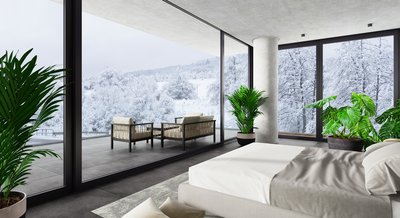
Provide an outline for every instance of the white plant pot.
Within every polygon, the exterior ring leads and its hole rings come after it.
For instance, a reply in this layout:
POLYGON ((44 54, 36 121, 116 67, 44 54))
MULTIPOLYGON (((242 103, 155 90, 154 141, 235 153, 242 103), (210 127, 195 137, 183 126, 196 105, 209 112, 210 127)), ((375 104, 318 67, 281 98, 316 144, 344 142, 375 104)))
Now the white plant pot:
POLYGON ((255 142, 255 133, 243 134, 245 133, 238 132, 237 135, 237 139, 238 143, 242 146, 255 142))
POLYGON ((17 218, 24 217, 26 212, 27 204, 26 197, 27 197, 25 193, 21 192, 14 191, 10 193, 16 193, 24 197, 21 200, 14 204, 5 208, 0 209, 0 217, 3 218, 17 218))

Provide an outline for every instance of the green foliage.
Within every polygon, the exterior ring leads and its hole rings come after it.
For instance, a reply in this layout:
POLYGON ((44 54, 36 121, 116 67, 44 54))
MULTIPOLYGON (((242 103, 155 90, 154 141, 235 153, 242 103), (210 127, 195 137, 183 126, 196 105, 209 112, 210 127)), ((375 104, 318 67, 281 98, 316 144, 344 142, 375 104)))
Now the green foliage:
POLYGON ((324 125, 323 134, 327 135, 331 135, 334 137, 350 139, 351 138, 362 138, 368 145, 379 140, 378 135, 370 119, 372 117, 376 115, 376 106, 372 99, 368 96, 362 93, 357 93, 353 92, 351 95, 351 99, 352 105, 338 108, 331 106, 330 102, 336 99, 338 96, 331 96, 306 106, 308 108, 325 108, 322 113, 322 120, 324 125))
POLYGON ((34 160, 44 156, 48 156, 59 157, 59 155, 48 149, 33 149, 27 143, 40 126, 42 124, 52 118, 52 114, 57 110, 63 94, 64 86, 56 88, 57 81, 63 78, 62 73, 64 69, 55 69, 55 66, 47 67, 36 69, 37 61, 37 56, 27 59, 32 50, 31 49, 18 58, 16 54, 6 52, 0 59, 0 190, 5 200, 9 199, 9 193, 17 186, 26 184, 26 180, 30 174, 30 169, 34 160))
POLYGON ((379 136, 381 140, 384 140, 390 138, 400 138, 400 100, 398 100, 395 107, 389 109, 384 112, 379 116, 376 118, 376 122, 382 125, 379 131, 379 136))
POLYGON ((241 132, 246 134, 252 132, 254 125, 254 121, 256 117, 262 113, 258 108, 266 101, 267 97, 263 97, 263 91, 258 91, 254 89, 248 88, 242 85, 239 89, 235 90, 233 94, 227 96, 228 100, 229 100, 233 108, 231 112, 235 117, 236 123, 241 132))

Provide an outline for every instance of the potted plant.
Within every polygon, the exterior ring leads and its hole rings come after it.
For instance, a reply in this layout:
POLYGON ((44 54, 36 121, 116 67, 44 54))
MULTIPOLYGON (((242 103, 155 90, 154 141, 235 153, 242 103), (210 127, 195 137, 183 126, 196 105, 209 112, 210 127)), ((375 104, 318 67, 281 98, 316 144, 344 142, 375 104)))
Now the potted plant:
POLYGON ((381 125, 381 127, 379 131, 379 136, 380 140, 384 140, 393 138, 400 139, 400 100, 398 100, 395 107, 389 109, 384 112, 379 116, 376 118, 376 122, 381 125))
POLYGON ((262 96, 264 91, 261 91, 243 86, 242 86, 231 95, 227 95, 227 97, 232 106, 232 110, 230 111, 234 117, 237 125, 240 130, 237 134, 237 140, 239 144, 243 146, 251 143, 255 142, 254 123, 256 117, 263 113, 258 109, 264 103, 267 98, 262 96))
POLYGON ((323 108, 322 114, 323 130, 323 134, 328 136, 328 142, 329 148, 358 151, 362 151, 363 148, 379 140, 378 135, 370 119, 372 117, 376 115, 376 105, 370 97, 364 94, 352 92, 351 97, 351 106, 334 107, 329 103, 337 98, 337 96, 331 96, 306 106, 306 108, 323 108))
POLYGON ((59 105, 64 88, 63 86, 57 87, 57 82, 64 76, 59 76, 63 69, 57 69, 53 66, 36 69, 37 56, 27 59, 32 49, 25 53, 19 58, 16 54, 6 52, 0 59, 0 165, 0 217, 15 218, 24 216, 26 209, 26 194, 14 190, 17 186, 24 185, 30 173, 30 169, 33 161, 43 156, 48 156, 59 157, 59 155, 52 151, 47 149, 33 149, 27 143, 40 126, 42 124, 52 118, 52 114, 56 111, 59 105))

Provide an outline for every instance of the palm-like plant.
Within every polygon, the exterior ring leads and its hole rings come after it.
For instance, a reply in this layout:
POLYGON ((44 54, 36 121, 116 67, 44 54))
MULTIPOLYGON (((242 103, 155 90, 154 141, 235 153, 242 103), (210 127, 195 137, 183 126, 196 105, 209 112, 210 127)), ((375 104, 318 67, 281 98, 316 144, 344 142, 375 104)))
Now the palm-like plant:
POLYGON ((398 100, 395 107, 387 110, 379 116, 376 118, 376 122, 382 125, 379 131, 379 136, 381 140, 384 140, 390 138, 400 138, 400 100, 398 100))
POLYGON ((231 104, 233 109, 230 111, 234 116, 238 127, 242 133, 247 134, 253 132, 255 118, 263 113, 257 109, 264 103, 267 98, 262 96, 264 91, 260 91, 250 88, 242 86, 231 95, 226 95, 231 104))
POLYGON ((44 156, 60 157, 50 149, 33 149, 27 143, 40 126, 53 117, 52 114, 57 110, 63 94, 64 86, 57 87, 57 81, 63 78, 63 69, 57 69, 53 66, 36 69, 37 61, 37 56, 27 59, 32 49, 24 53, 20 58, 15 54, 6 52, 0 59, 0 189, 1 193, 0 198, 0 208, 10 206, 9 194, 17 186, 26 184, 26 181, 30 173, 30 169, 34 160, 44 156))

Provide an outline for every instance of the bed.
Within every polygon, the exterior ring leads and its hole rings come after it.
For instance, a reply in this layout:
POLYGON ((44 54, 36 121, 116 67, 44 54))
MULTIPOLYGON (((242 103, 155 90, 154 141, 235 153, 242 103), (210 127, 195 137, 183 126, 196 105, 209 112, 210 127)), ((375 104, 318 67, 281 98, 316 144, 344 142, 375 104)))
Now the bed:
POLYGON ((260 143, 254 143, 196 165, 189 168, 189 182, 180 185, 178 193, 180 201, 193 206, 201 208, 213 214, 227 218, 266 217, 293 217, 300 218, 321 217, 325 218, 340 217, 362 217, 400 218, 400 204, 397 197, 381 196, 371 196, 364 187, 364 171, 361 164, 364 153, 295 146, 260 143))

